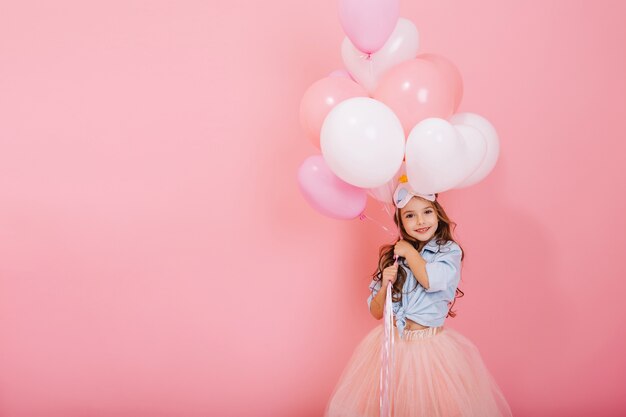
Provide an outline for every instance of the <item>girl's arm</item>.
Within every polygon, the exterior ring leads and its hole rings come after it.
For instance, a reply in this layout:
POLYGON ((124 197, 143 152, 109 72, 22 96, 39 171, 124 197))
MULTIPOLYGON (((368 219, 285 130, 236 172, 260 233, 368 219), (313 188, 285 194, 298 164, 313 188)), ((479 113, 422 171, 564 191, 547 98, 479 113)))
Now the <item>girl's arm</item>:
POLYGON ((429 289, 430 285, 428 275, 426 269, 426 265, 427 263, 419 253, 415 250, 407 254, 406 260, 413 274, 417 280, 425 289, 429 289))
POLYGON ((413 274, 419 283, 421 285, 426 289, 428 289, 430 285, 428 275, 426 269, 426 262, 414 246, 408 242, 401 239, 396 244, 394 248, 394 254, 401 257, 404 257, 413 274))
POLYGON ((429 263, 425 261, 417 250, 414 249, 405 251, 404 256, 411 270, 418 281, 424 288, 426 292, 435 292, 444 290, 451 285, 457 285, 460 278, 462 251, 458 244, 455 243, 450 246, 448 250, 429 263))
POLYGON ((387 286, 385 283, 377 293, 375 297, 372 300, 370 304, 370 312, 373 317, 378 320, 382 319, 383 315, 384 305, 386 297, 387 291, 387 286))
POLYGON ((382 275, 382 279, 378 282, 381 284, 381 288, 377 293, 372 299, 370 303, 370 312, 374 318, 378 320, 382 319, 385 301, 387 293, 387 289, 388 283, 393 284, 397 277, 398 264, 395 264, 384 269, 382 275))

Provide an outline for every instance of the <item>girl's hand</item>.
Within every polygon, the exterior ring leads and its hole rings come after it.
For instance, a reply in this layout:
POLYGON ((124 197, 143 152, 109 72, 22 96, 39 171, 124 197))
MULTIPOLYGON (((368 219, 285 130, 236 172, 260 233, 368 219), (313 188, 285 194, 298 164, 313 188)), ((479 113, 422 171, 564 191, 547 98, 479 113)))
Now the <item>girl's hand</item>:
POLYGON ((397 277, 398 265, 396 264, 383 269, 382 282, 383 289, 384 288, 386 288, 388 283, 394 283, 397 277))
POLYGON ((412 254, 417 253, 417 251, 410 243, 406 241, 401 239, 395 245, 394 250, 394 254, 397 256, 405 258, 405 259, 412 255, 412 254))

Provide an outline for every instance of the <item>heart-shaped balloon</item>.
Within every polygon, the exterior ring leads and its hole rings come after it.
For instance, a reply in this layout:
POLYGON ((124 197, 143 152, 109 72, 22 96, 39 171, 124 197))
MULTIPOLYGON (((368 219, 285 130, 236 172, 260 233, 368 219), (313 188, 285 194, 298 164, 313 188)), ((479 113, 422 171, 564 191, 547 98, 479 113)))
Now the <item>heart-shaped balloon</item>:
MULTIPOLYGON (((463 163, 466 168, 466 179, 470 177, 481 165, 485 157, 487 149, 487 141, 481 132, 472 126, 452 124, 459 135, 464 139, 465 147, 464 161, 463 163)), ((458 184, 453 187, 458 189, 458 184)))
POLYGON ((408 19, 400 18, 397 23, 393 32, 382 48, 369 56, 369 57, 354 46, 350 40, 346 37, 343 42, 342 47, 342 57, 344 64, 355 80, 371 93, 376 89, 380 77, 389 69, 405 61, 415 58, 419 49, 419 36, 418 31, 414 24, 408 19))
POLYGON ((467 178, 454 188, 463 188, 478 183, 490 173, 496 164, 499 154, 500 145, 498 135, 493 125, 486 119, 478 114, 470 113, 460 113, 454 115, 450 118, 450 122, 459 127, 462 125, 473 127, 480 132, 485 140, 486 146, 485 155, 479 167, 467 178))
POLYGON ((486 147, 485 139, 479 131, 468 126, 455 127, 446 120, 438 118, 428 118, 417 124, 410 133, 406 145, 406 169, 410 185, 416 192, 428 194, 442 192, 453 188, 463 181, 477 169, 485 155, 486 147))
POLYGON ((321 155, 314 155, 307 158, 300 167, 298 173, 298 183, 301 191, 304 197, 310 205, 322 214, 339 219, 352 219, 357 217, 362 214, 365 208, 367 199, 367 194, 366 190, 347 184, 332 173, 321 155))

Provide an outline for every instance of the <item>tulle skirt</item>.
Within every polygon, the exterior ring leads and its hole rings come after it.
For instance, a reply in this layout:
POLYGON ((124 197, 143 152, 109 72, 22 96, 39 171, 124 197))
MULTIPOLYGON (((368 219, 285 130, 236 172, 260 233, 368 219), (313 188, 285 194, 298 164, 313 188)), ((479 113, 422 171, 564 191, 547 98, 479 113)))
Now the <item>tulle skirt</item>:
MULTIPOLYGON (((405 337, 402 341, 398 335, 398 331, 395 327, 393 380, 391 385, 392 399, 392 416, 397 417, 490 417, 511 416, 510 408, 500 389, 486 367, 476 346, 460 333, 447 327, 428 328, 423 330, 405 330, 405 337)), ((340 378, 327 406, 325 417, 380 417, 380 389, 381 345, 383 337, 383 324, 373 329, 359 344, 340 378)))

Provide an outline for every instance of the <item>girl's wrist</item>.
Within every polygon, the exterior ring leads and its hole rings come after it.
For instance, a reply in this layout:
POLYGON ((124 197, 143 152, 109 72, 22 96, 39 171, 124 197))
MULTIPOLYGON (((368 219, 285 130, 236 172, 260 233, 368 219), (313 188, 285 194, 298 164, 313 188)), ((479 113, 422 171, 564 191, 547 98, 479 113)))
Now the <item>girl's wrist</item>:
POLYGON ((410 251, 406 258, 407 262, 409 262, 415 260, 421 256, 417 250, 416 249, 412 249, 414 250, 410 251))

